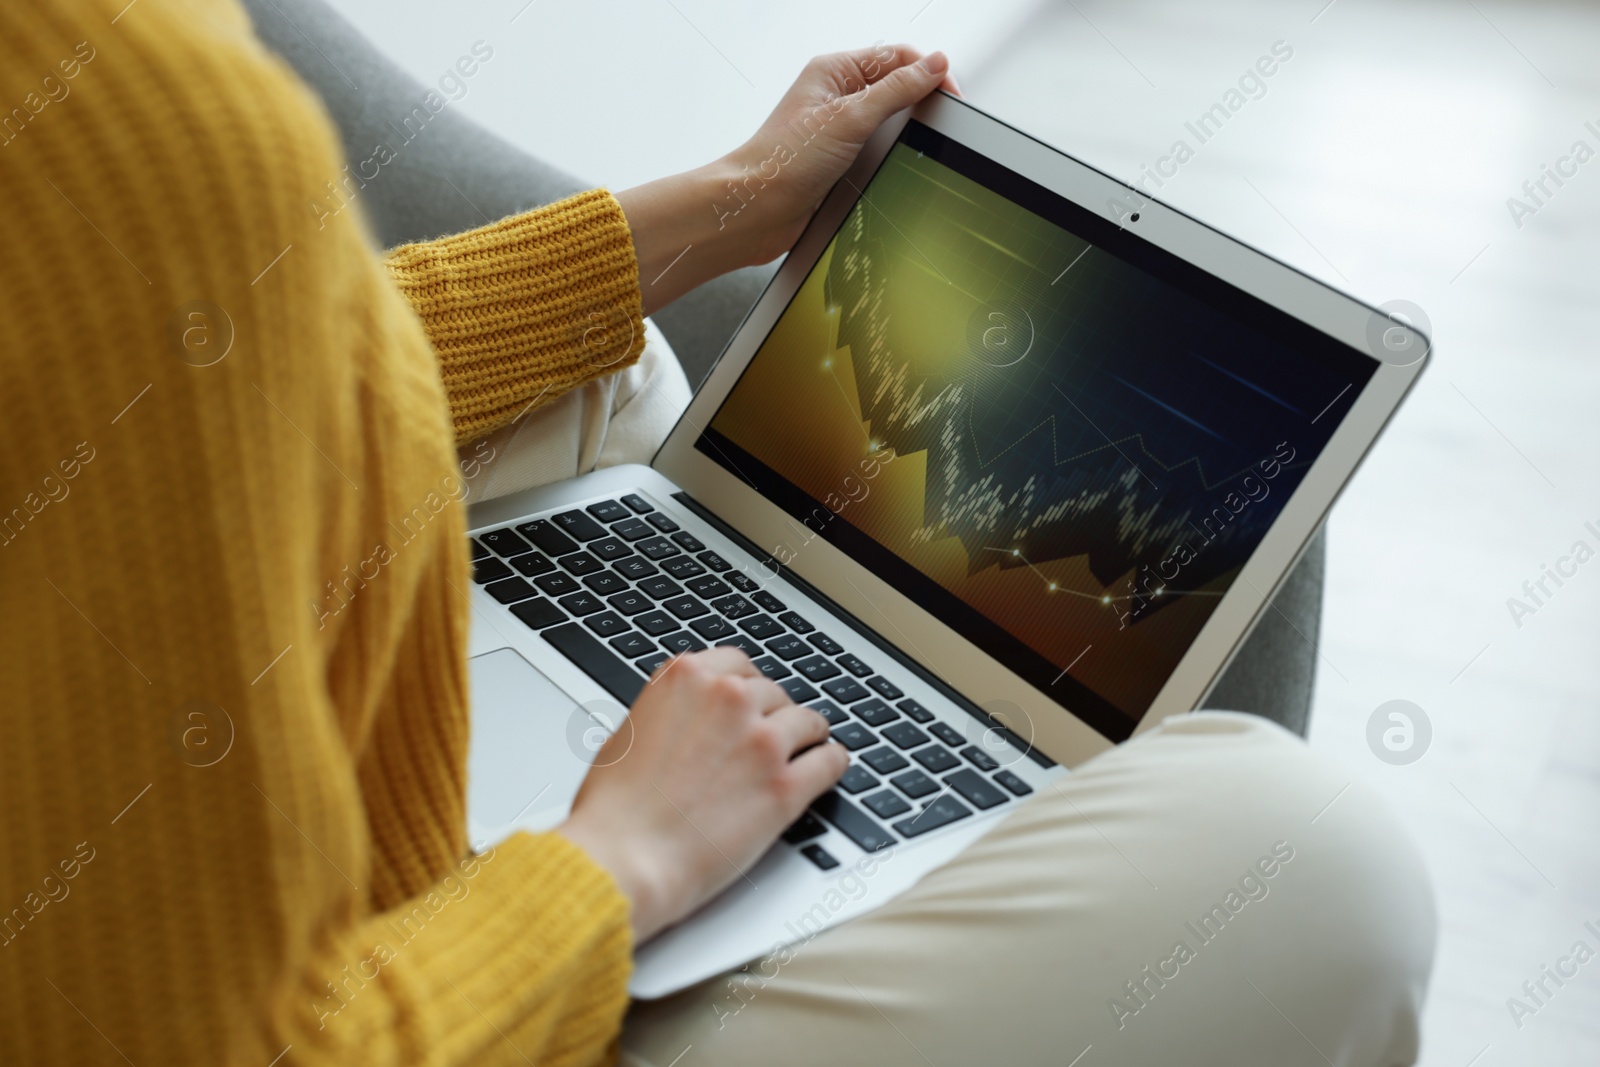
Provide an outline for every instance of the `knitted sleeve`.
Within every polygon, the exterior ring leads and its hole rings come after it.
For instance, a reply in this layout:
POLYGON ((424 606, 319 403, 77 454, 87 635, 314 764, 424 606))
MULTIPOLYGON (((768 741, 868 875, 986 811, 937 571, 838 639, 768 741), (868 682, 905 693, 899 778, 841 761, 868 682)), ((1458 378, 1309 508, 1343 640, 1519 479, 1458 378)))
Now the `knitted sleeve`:
POLYGON ((417 312, 440 359, 458 444, 485 436, 532 408, 552 401, 571 388, 635 361, 644 344, 641 300, 631 235, 621 208, 607 191, 595 190, 458 235, 400 247, 387 256, 389 273, 417 312))

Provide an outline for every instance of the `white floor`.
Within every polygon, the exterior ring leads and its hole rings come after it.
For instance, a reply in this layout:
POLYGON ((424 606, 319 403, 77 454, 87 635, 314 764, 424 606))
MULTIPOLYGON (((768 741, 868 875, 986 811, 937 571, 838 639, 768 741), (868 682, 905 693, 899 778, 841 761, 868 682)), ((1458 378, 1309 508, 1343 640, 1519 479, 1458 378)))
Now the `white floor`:
POLYGON ((1600 152, 1600 72, 1600 12, 1590 6, 1479 1, 1380 3, 1376 0, 1069 2, 947 0, 752 6, 728 0, 493 1, 459 8, 409 1, 339 0, 339 6, 416 74, 431 80, 479 37, 497 52, 460 107, 556 164, 617 187, 709 159, 751 131, 810 52, 895 39, 950 50, 969 99, 1104 169, 1134 177, 1279 40, 1294 56, 1162 192, 1175 204, 1375 303, 1400 298, 1422 306, 1435 329, 1437 360, 1331 516, 1331 560, 1312 745, 1388 795, 1429 854, 1438 892, 1442 933, 1421 1061, 1433 1067, 1600 1064, 1600 961, 1588 963, 1516 1026, 1506 1002, 1581 939, 1600 947, 1582 924, 1600 917, 1600 561, 1583 566, 1518 628, 1506 603, 1581 538, 1600 551, 1600 482, 1593 469, 1600 452, 1600 362, 1592 357, 1600 295, 1600 159, 1586 164, 1518 227, 1505 202, 1581 139, 1600 152), (1433 722, 1432 748, 1417 764, 1394 768, 1373 757, 1364 739, 1368 715, 1394 697, 1417 702, 1433 722))

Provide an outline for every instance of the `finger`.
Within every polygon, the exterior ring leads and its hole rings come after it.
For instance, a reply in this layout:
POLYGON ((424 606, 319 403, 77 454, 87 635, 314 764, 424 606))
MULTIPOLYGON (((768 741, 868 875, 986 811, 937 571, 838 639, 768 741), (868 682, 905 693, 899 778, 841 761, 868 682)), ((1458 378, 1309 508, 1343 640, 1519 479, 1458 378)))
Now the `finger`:
POLYGON ((896 68, 876 82, 847 98, 853 106, 845 111, 858 126, 854 133, 864 137, 891 115, 919 101, 939 86, 948 72, 948 61, 942 52, 935 52, 912 63, 896 68))
POLYGON ((762 675, 748 683, 751 687, 753 695, 762 714, 766 715, 793 704, 792 700, 785 689, 762 675))
POLYGON ((785 741, 787 750, 792 754, 815 745, 827 739, 829 735, 829 728, 826 718, 812 709, 798 705, 790 704, 773 711, 767 718, 772 727, 778 730, 785 741))
POLYGON ((735 646, 717 646, 689 653, 682 654, 682 658, 693 658, 697 666, 708 669, 715 674, 726 674, 765 679, 759 670, 753 666, 751 659, 744 651, 735 646))
MULTIPOLYGON (((913 64, 922 58, 922 53, 910 45, 902 44, 888 46, 880 44, 871 47, 843 52, 842 56, 866 84, 874 84, 896 70, 913 64)), ((853 91, 859 87, 859 83, 850 87, 853 91)))
POLYGON ((843 745, 831 741, 812 748, 793 759, 787 768, 794 781, 797 794, 801 797, 800 809, 837 783, 849 765, 849 755, 843 745))

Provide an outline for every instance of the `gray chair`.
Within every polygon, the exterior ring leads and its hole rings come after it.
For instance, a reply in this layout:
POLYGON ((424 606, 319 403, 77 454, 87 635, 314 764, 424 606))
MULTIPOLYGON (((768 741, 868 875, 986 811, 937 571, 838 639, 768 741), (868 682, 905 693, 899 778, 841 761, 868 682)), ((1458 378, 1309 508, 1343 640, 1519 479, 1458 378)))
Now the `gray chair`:
MULTIPOLYGON (((445 107, 359 193, 361 206, 384 247, 463 231, 497 218, 545 204, 590 186, 539 161, 445 107)), ((347 159, 366 160, 379 142, 394 144, 394 132, 429 91, 379 52, 355 28, 319 0, 243 0, 264 43, 281 55, 322 98, 339 128, 347 159)), ((1208 699, 1205 706, 1254 712, 1305 735, 1314 680, 1325 554, 1324 535, 1320 531, 1208 699)), ((679 357, 692 386, 702 381, 772 274, 772 266, 735 271, 697 289, 652 316, 679 357)))

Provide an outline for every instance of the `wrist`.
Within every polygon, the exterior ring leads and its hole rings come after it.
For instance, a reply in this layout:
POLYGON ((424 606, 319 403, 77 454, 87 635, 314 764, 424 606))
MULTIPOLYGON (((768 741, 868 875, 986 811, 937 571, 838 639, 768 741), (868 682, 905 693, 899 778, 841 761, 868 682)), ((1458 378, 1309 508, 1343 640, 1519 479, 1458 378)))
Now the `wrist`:
POLYGON ((645 858, 643 849, 629 847, 603 826, 598 826, 579 812, 575 812, 554 831, 585 852, 590 860, 606 872, 630 905, 630 920, 636 943, 644 941, 657 930, 668 894, 664 881, 645 858))
POLYGON ((767 263, 786 252, 792 243, 786 200, 777 184, 781 174, 775 158, 763 158, 748 143, 703 168, 702 178, 711 196, 711 213, 714 218, 715 238, 727 246, 724 254, 733 262, 731 269, 767 263))

